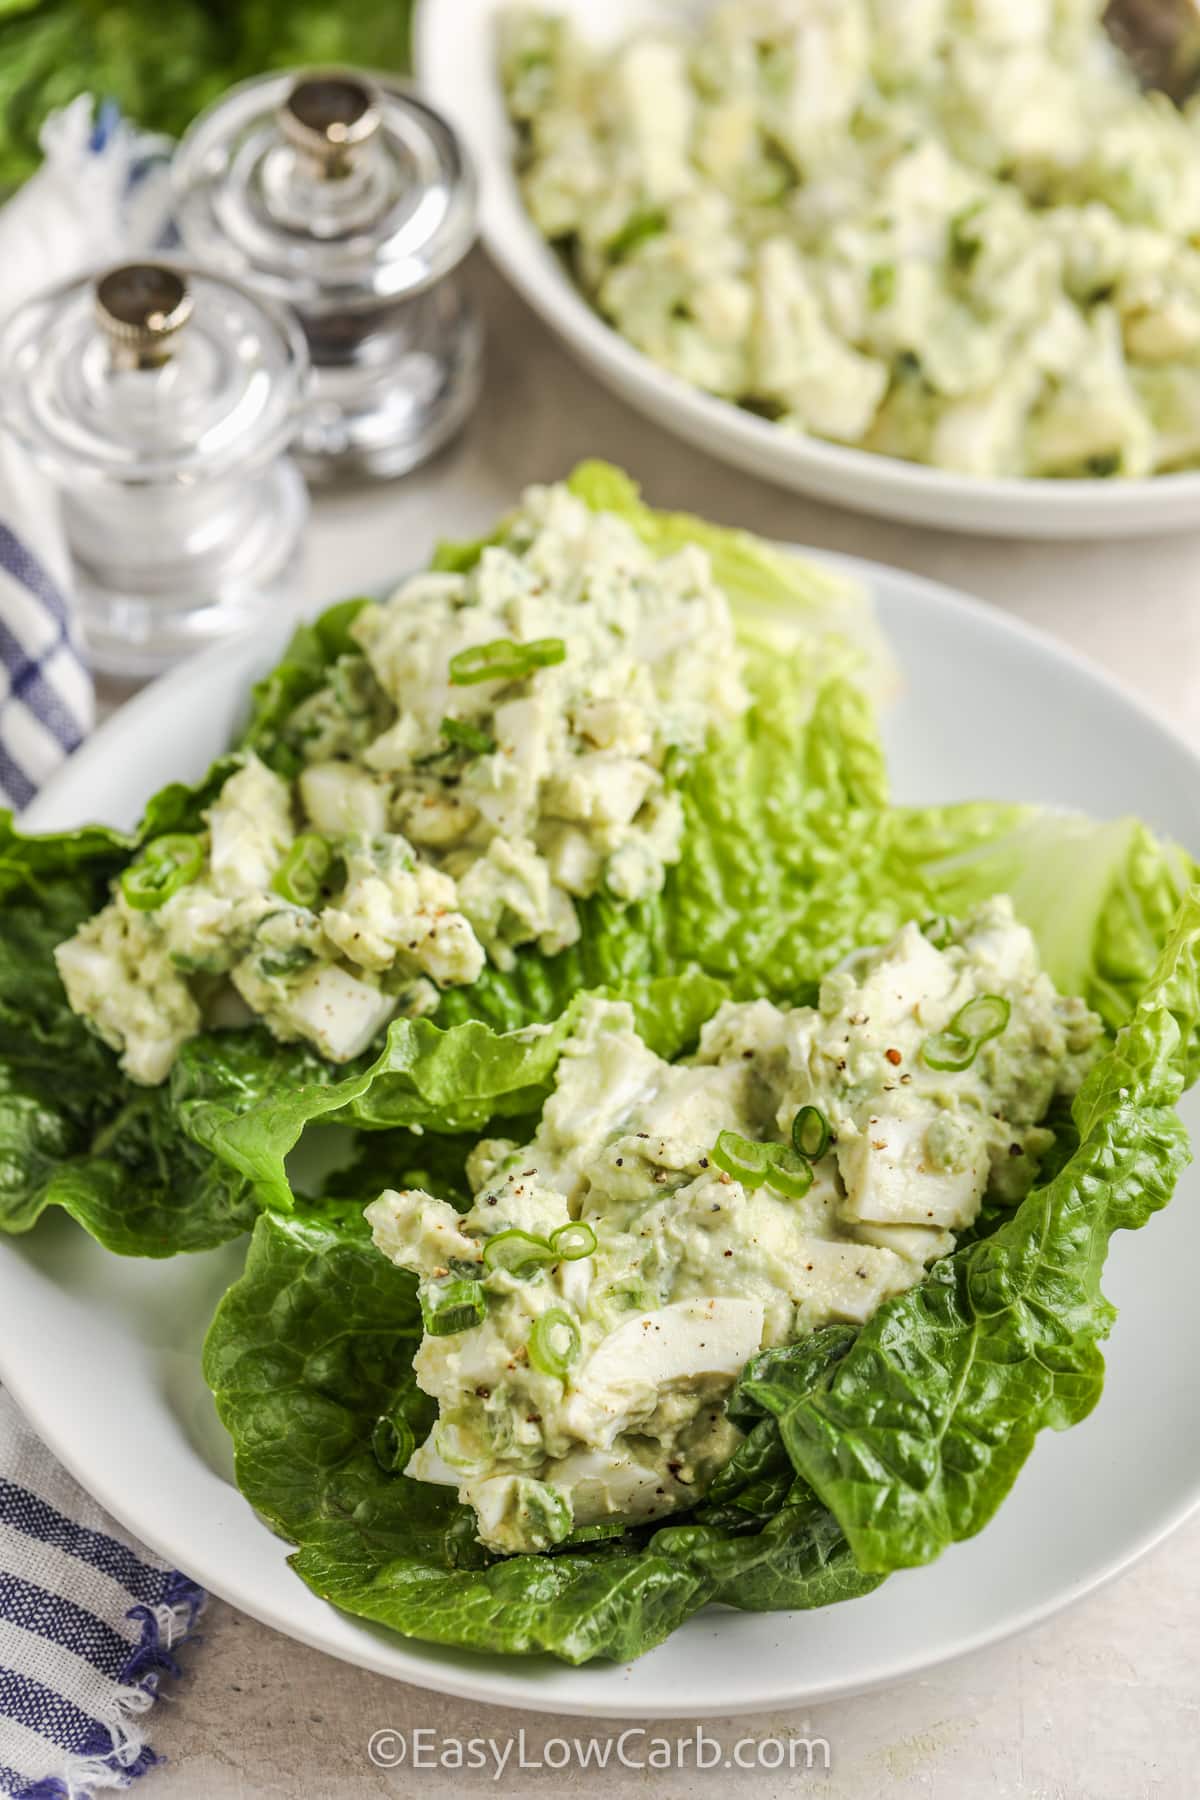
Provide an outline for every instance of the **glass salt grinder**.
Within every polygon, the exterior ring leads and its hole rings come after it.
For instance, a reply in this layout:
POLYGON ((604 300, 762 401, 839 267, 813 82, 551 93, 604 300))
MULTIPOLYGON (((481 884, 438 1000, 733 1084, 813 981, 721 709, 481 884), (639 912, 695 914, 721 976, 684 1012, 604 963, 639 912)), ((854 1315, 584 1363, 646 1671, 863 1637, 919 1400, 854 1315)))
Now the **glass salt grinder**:
POLYGON ((305 482, 286 453, 307 379, 308 360, 304 336, 286 311, 229 281, 170 259, 124 265, 58 287, 20 307, 0 334, 0 421, 56 484, 74 572, 80 618, 93 666, 123 676, 146 676, 260 618, 287 593, 307 509, 305 482))
POLYGON ((477 398, 482 335, 457 273, 476 236, 476 181, 462 146, 447 122, 398 81, 347 70, 273 73, 236 86, 198 117, 182 140, 173 163, 178 230, 189 254, 293 308, 303 324, 314 367, 313 390, 292 449, 309 479, 398 476, 425 461, 460 428, 477 398))

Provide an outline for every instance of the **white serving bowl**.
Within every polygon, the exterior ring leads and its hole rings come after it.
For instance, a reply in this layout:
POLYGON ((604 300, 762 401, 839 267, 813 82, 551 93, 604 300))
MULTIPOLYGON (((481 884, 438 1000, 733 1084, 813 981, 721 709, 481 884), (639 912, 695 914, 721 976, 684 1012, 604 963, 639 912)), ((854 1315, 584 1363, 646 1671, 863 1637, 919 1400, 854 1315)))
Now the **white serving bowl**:
MULTIPOLYGON (((493 261, 547 324, 597 377, 637 409, 713 455, 788 488, 866 513, 944 529, 1031 538, 1096 538, 1180 530, 1200 525, 1200 470, 1131 481, 969 477, 792 434, 728 402, 708 395, 662 369, 603 321, 573 283, 524 210, 513 169, 513 143, 496 69, 496 17, 508 0, 421 0, 415 26, 416 66, 424 91, 462 132, 480 175, 482 235, 493 261)), ((593 36, 613 37, 656 18, 681 19, 700 10, 706 0, 542 0, 548 9, 572 16, 593 36)))

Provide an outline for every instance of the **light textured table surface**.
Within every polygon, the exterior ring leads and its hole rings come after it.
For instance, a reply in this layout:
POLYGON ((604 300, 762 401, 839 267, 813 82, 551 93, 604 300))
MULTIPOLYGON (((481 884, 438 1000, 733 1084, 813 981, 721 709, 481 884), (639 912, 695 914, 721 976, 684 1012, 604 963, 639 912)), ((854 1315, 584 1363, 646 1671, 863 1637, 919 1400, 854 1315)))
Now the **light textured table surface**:
MULTIPOLYGON (((491 1770, 375 1768, 367 1744, 377 1730, 427 1727, 447 1738, 505 1738, 526 1726, 528 1765, 548 1738, 587 1735, 586 1722, 522 1715, 438 1697, 359 1672, 292 1643, 221 1603, 209 1608, 204 1643, 186 1654, 190 1675, 155 1717, 152 1738, 171 1766, 148 1783, 167 1800, 344 1800, 415 1793, 537 1795, 604 1793, 607 1800, 739 1789, 762 1797, 818 1791, 833 1800, 1002 1800, 1192 1800, 1200 1791, 1200 1520, 1196 1519, 1123 1579, 1031 1634, 894 1688, 800 1713, 706 1723, 714 1739, 820 1737, 829 1744, 830 1773, 793 1769, 662 1773, 612 1765, 605 1774, 510 1767, 499 1781, 491 1770)), ((489 374, 483 404, 461 442, 434 465, 398 485, 326 496, 315 507, 304 582, 306 604, 373 587, 422 562, 438 535, 468 536, 491 524, 525 482, 557 478, 581 457, 603 456, 626 466, 656 504, 680 506, 775 537, 854 552, 954 584, 1046 629, 1121 677, 1200 749, 1200 534, 1100 545, 1043 545, 961 537, 865 519, 779 491, 712 461, 651 426, 580 372, 487 270, 473 272, 490 325, 489 374)), ((647 1754, 642 1739, 626 1744, 628 1764, 647 1754)))

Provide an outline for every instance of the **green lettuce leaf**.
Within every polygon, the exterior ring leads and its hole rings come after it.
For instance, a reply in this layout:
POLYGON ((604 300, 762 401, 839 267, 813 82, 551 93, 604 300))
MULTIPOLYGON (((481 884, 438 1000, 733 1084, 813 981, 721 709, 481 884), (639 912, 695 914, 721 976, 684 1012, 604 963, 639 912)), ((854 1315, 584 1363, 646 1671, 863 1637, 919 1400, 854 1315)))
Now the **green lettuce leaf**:
POLYGON ((1095 821, 1066 811, 976 802, 946 808, 898 809, 887 821, 894 852, 926 884, 933 909, 951 915, 965 913, 989 895, 1002 892, 1011 895, 1019 918, 1033 930, 1044 965, 1062 992, 1082 996, 1114 1031, 1127 1021, 1152 976, 1182 902, 1200 875, 1200 865, 1181 847, 1159 838, 1135 818, 1095 821))
MULTIPOLYGON (((472 988, 447 992, 433 1023, 396 1023, 380 1052, 336 1070, 302 1046, 276 1044, 266 1031, 205 1033, 184 1048, 165 1093, 147 1100, 120 1077, 114 1056, 70 1016, 52 961, 52 947, 106 900, 108 882, 148 834, 195 828, 233 765, 223 758, 194 789, 176 783, 152 799, 139 832, 128 838, 98 830, 27 840, 10 828, 0 842, 0 891, 81 875, 65 913, 47 913, 32 946, 7 910, 0 927, 0 956, 9 956, 19 991, 10 999, 11 1051, 0 1041, 0 1082, 9 1095, 0 1148, 9 1152, 12 1192, 0 1218, 6 1229, 25 1228, 47 1202, 55 1161, 69 1143, 75 1195, 88 1187, 88 1159, 106 1160, 110 1127, 124 1142, 137 1126, 127 1165, 177 1138, 183 1162, 201 1169, 214 1154, 227 1173, 201 1184, 180 1214, 179 1248, 226 1236, 243 1217, 243 1184, 256 1182, 263 1204, 290 1203, 282 1162, 311 1122, 335 1119, 360 1129, 482 1129, 489 1119, 534 1109, 545 1093, 566 1010, 583 989, 619 990, 637 1000, 658 979, 691 973, 690 1028, 717 1002, 698 970, 741 991, 785 995, 814 980, 866 920, 863 879, 848 887, 839 870, 846 840, 879 841, 864 821, 885 803, 882 755, 864 690, 844 674, 859 656, 829 629, 860 604, 847 584, 736 533, 649 511, 620 472, 589 464, 572 479, 591 504, 611 504, 663 551, 702 533, 736 599, 761 606, 772 593, 808 624, 801 645, 748 651, 753 704, 741 725, 699 759, 684 784, 688 847, 662 895, 626 910, 602 894, 584 904, 580 944, 554 959, 529 948, 510 975, 490 968, 472 988), (31 1088, 26 1026, 35 988, 42 1020, 54 1020, 53 1061, 68 1042, 71 1060, 93 1083, 83 1112, 47 1086, 31 1088), (482 1025, 509 1036, 537 1025, 553 1026, 528 1065, 524 1093, 509 1086, 482 1025), (807 904, 818 885, 827 890, 819 909, 807 904), (206 1227, 197 1207, 216 1208, 206 1227)), ((298 629, 281 663, 255 688, 251 717, 241 744, 288 774, 297 754, 286 733, 292 711, 354 647, 349 628, 364 601, 351 599, 298 629)), ((155 1212, 154 1254, 171 1238, 161 1207, 155 1212)), ((668 1010, 657 1026, 669 1039, 674 1024, 668 1010)))
MULTIPOLYGON (((1040 1429, 1074 1425, 1096 1404, 1104 1377, 1100 1346, 1115 1317, 1099 1283, 1111 1233, 1140 1226, 1167 1201, 1189 1151, 1174 1105, 1200 1069, 1200 890, 1187 897, 1145 992, 1074 1103, 1075 1151, 999 1225, 935 1266, 924 1285, 887 1303, 862 1330, 837 1325, 754 1359, 729 1403, 747 1436, 693 1515, 550 1556, 494 1559, 475 1542, 471 1516, 448 1492, 406 1479, 380 1451, 380 1423, 402 1418, 417 1440, 431 1417, 410 1370, 420 1327, 413 1279, 373 1251, 359 1212, 382 1170, 351 1170, 345 1198, 259 1219, 245 1273, 220 1306, 206 1348, 206 1373, 235 1444, 238 1485, 278 1531, 297 1546, 292 1564, 313 1590, 345 1609, 409 1635, 479 1650, 546 1651, 569 1661, 638 1655, 712 1600, 750 1609, 814 1607, 866 1594, 892 1570, 925 1562, 985 1525, 1009 1490, 1040 1429)), ((458 1141, 449 1145, 442 1190, 465 1205, 458 1141)), ((409 1182, 400 1133, 388 1145, 397 1181, 409 1182)), ((437 1145, 416 1139, 408 1151, 438 1161, 437 1145)))
MULTIPOLYGON (((348 631, 356 616, 369 601, 365 596, 336 603, 296 629, 281 660, 252 690, 250 718, 238 743, 238 749, 251 750, 271 766, 278 768, 286 760, 281 756, 283 728, 297 706, 323 685, 336 658, 358 650, 348 631)), ((280 772, 292 773, 286 766, 280 772)))
MULTIPOLYGON (((538 1041, 522 1094, 494 1064, 490 1038, 454 1034, 472 1024, 508 1035, 559 1022, 582 990, 646 991, 652 981, 700 970, 738 996, 810 1002, 825 971, 856 946, 886 939, 908 918, 965 910, 991 891, 1011 890, 1061 988, 1082 993, 1114 1028, 1130 1015, 1194 864, 1131 821, 1103 825, 1010 805, 888 810, 885 767, 861 673, 870 653, 856 640, 856 602, 841 580, 745 535, 645 507, 628 478, 603 464, 585 464, 570 478, 577 495, 620 514, 658 551, 704 541, 728 590, 758 631, 773 610, 800 622, 800 643, 748 642, 749 713, 691 769, 683 787, 686 827, 683 856, 655 898, 628 909, 599 894, 583 904, 581 942, 553 959, 527 948, 510 974, 489 968, 474 986, 445 993, 433 1024, 397 1024, 380 1052, 338 1070, 302 1046, 277 1044, 266 1031, 208 1033, 184 1048, 167 1090, 151 1103, 118 1075, 115 1058, 70 1016, 51 958, 53 945, 105 899, 108 881, 148 833, 195 827, 233 765, 223 758, 195 788, 174 784, 153 799, 139 832, 128 838, 97 828, 40 839, 0 831, 0 896, 10 895, 0 925, 0 1149, 9 1173, 0 1227, 24 1230, 47 1202, 56 1165, 67 1155, 73 1168, 71 1204, 82 1210, 89 1160, 122 1170, 163 1159, 174 1142, 195 1174, 178 1209, 179 1247, 221 1239, 246 1217, 244 1184, 256 1183, 263 1204, 289 1204, 283 1161, 309 1126, 331 1119, 364 1131, 410 1126, 465 1132, 538 1105, 558 1039, 538 1041), (215 1155, 227 1173, 200 1181, 204 1154, 215 1155), (62 883, 57 911, 44 897, 62 883)), ((348 630, 363 601, 350 600, 300 628, 279 667, 259 685, 243 745, 284 767, 294 752, 285 735, 290 712, 354 646, 348 630)), ((171 1246, 170 1203, 164 1196, 154 1215, 155 1254, 171 1246)))
POLYGON ((1200 892, 1193 890, 1181 909, 1153 976, 1111 1049, 1090 1075, 1073 1107, 1079 1144, 1068 1162, 996 1229, 935 1265, 924 1284, 885 1304, 859 1334, 852 1348, 814 1388, 798 1350, 795 1379, 790 1381, 787 1353, 751 1365, 741 1384, 743 1393, 776 1419, 792 1465, 838 1521, 862 1570, 882 1573, 931 1561, 945 1546, 980 1531, 1003 1501, 1042 1428, 1064 1429, 1084 1418, 1099 1399, 1103 1380, 1102 1343, 1116 1316, 1099 1285, 1109 1241, 1116 1230, 1140 1228, 1167 1201, 1191 1153, 1174 1105, 1200 1069, 1200 892))
MULTIPOLYGON (((157 1256, 210 1247, 246 1230, 257 1212, 246 1180, 231 1166, 221 1164, 183 1134, 166 1091, 141 1089, 121 1076, 113 1055, 70 1010, 53 962, 53 949, 106 899, 109 879, 128 857, 137 840, 97 827, 52 836, 22 837, 6 814, 0 818, 0 894, 4 899, 0 937, 0 1231, 29 1231, 48 1205, 60 1205, 107 1247, 120 1253, 157 1256)), ((186 821, 197 797, 179 787, 160 794, 138 835, 186 821)))
MULTIPOLYGON (((655 1645, 702 1605, 716 1599, 748 1609, 814 1606, 868 1591, 878 1580, 855 1569, 837 1525, 792 1475, 777 1506, 728 1526, 713 1522, 631 1530, 621 1537, 546 1556, 493 1557, 476 1543, 474 1518, 451 1491, 411 1480, 395 1469, 391 1422, 400 1417, 418 1441, 432 1424, 432 1404, 416 1389, 410 1362, 422 1331, 414 1279, 374 1251, 361 1216, 365 1190, 356 1201, 326 1202, 289 1216, 267 1213, 256 1224, 245 1272, 222 1301, 205 1344, 205 1374, 235 1446, 238 1487, 277 1532, 297 1546, 291 1565, 314 1591, 345 1610, 423 1640, 507 1653, 547 1652, 574 1664, 598 1657, 627 1660, 655 1645)), ((398 1162, 395 1179, 413 1179, 398 1162)))
MULTIPOLYGON (((322 1122, 378 1132, 405 1128, 438 1133, 481 1132, 489 1122, 537 1113, 551 1089, 560 1049, 578 1021, 578 998, 555 1021, 500 1034, 475 1019, 446 1029, 428 1020, 397 1020, 390 1026, 382 1052, 367 1065, 342 1076, 314 1056, 279 1058, 263 1032, 211 1035, 186 1046, 170 1078, 172 1105, 188 1136, 253 1182, 262 1204, 288 1210, 294 1201, 284 1163, 308 1126, 322 1122)), ((673 1058, 689 1047, 726 992, 720 983, 697 971, 682 976, 627 984, 607 992, 631 1002, 639 1032, 657 1053, 673 1058)))
POLYGON ((331 7, 322 0, 296 0, 284 10, 266 0, 173 0, 168 8, 151 0, 0 0, 0 191, 17 186, 43 162, 39 134, 48 113, 85 93, 117 102, 125 116, 144 129, 180 136, 199 111, 238 82, 272 68, 359 66, 403 73, 409 69, 412 0, 357 0, 347 7, 331 7))

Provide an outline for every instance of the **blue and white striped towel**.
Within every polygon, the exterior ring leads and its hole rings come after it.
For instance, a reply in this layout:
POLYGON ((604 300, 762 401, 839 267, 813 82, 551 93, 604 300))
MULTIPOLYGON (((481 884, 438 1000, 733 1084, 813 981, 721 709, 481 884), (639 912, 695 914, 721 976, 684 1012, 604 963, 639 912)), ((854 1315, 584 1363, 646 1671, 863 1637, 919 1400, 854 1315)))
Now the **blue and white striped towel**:
MULTIPOLYGON (((92 685, 72 618, 69 575, 53 494, 14 445, 0 434, 0 805, 19 811, 90 729, 93 721, 92 685)), ((47 121, 42 133, 45 164, 0 212, 0 322, 32 293, 124 254, 141 252, 160 239, 166 222, 166 195, 159 140, 137 133, 108 105, 95 112, 90 98, 84 95, 47 121)))
POLYGON ((195 1624, 205 1597, 196 1585, 131 1540, 73 1481, 35 1437, 9 1396, 0 1390, 0 1794, 11 1800, 79 1800, 101 1789, 126 1787, 160 1760, 145 1741, 142 1718, 154 1703, 162 1675, 180 1673, 173 1654, 195 1624))
POLYGON ((0 804, 19 812, 31 801, 40 786, 90 730, 93 718, 93 689, 68 602, 69 590, 52 498, 19 452, 0 436, 0 804))

